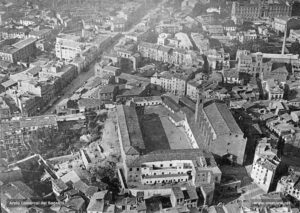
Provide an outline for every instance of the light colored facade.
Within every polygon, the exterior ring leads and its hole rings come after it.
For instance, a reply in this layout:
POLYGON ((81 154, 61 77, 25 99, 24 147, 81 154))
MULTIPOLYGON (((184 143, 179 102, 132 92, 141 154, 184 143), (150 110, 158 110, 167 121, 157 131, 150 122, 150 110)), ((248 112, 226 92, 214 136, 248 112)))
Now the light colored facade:
POLYGON ((161 73, 160 74, 156 73, 151 77, 151 84, 155 85, 162 89, 163 91, 167 91, 179 96, 184 96, 186 93, 187 77, 185 76, 181 76, 174 74, 169 73, 169 72, 166 71, 161 73))
POLYGON ((261 157, 254 162, 253 165, 251 173, 251 177, 255 183, 259 185, 259 187, 263 189, 266 192, 268 192, 270 188, 270 187, 273 182, 277 167, 278 167, 279 163, 280 162, 276 159, 272 159, 261 157))
POLYGON ((255 151, 251 174, 251 178, 253 179, 256 184, 266 192, 268 192, 270 188, 271 184, 273 184, 274 177, 277 169, 280 163, 280 159, 277 156, 277 150, 273 148, 267 138, 263 138, 263 139, 259 141, 255 151))
POLYGON ((90 49, 94 47, 92 44, 84 43, 80 41, 80 37, 78 36, 71 35, 67 34, 59 34, 56 39, 55 49, 57 58, 65 60, 70 61, 72 60, 78 56, 80 56, 86 52, 90 49))
POLYGON ((189 50, 193 48, 193 45, 190 40, 187 34, 180 32, 175 34, 175 38, 177 38, 180 42, 179 41, 179 46, 177 47, 184 49, 189 50))
POLYGON ((274 81, 274 79, 269 79, 266 81, 265 88, 267 94, 268 100, 283 100, 284 93, 284 89, 283 89, 282 85, 279 84, 274 81))
POLYGON ((120 68, 108 65, 109 66, 103 66, 98 63, 96 63, 94 68, 95 70, 95 76, 103 77, 106 76, 117 76, 121 74, 120 68))
MULTIPOLYGON (((293 197, 299 201, 300 201, 300 175, 299 171, 296 171, 295 168, 289 168, 289 175, 287 176, 283 176, 277 184, 277 186, 276 191, 285 193, 293 197)), ((297 170, 299 170, 298 168, 297 170)))
POLYGON ((299 42, 300 40, 300 30, 295 30, 291 29, 290 32, 289 38, 294 41, 298 40, 299 42))
POLYGON ((197 100, 195 116, 191 118, 187 121, 192 131, 192 135, 197 141, 201 141, 201 146, 205 147, 210 151, 221 158, 226 158, 239 165, 243 165, 246 157, 245 148, 246 150, 247 139, 242 131, 236 122, 233 116, 228 108, 224 102, 218 101, 211 101, 204 103, 203 97, 201 98, 198 96, 197 100), (194 122, 190 121, 194 118, 194 122))
POLYGON ((242 23, 245 21, 254 21, 260 18, 271 18, 283 16, 291 16, 292 10, 292 6, 293 4, 286 0, 279 3, 274 0, 270 0, 272 1, 262 1, 256 2, 258 1, 237 2, 233 2, 232 7, 231 16, 232 20, 236 23, 242 23))
POLYGON ((278 32, 284 33, 286 29, 288 21, 290 17, 275 17, 272 26, 275 31, 278 32))
POLYGON ((141 54, 142 57, 144 57, 152 59, 158 61, 166 62, 179 65, 179 64, 184 65, 192 65, 196 59, 193 53, 193 51, 184 49, 168 47, 169 46, 163 46, 151 43, 143 42, 141 42, 138 46, 138 50, 141 54))
MULTIPOLYGON (((141 191, 145 192, 145 197, 150 197, 155 194, 170 195, 173 187, 178 187, 182 190, 186 190, 186 187, 191 186, 198 188, 206 192, 205 201, 209 204, 212 200, 214 187, 216 183, 220 183, 221 177, 221 173, 211 153, 198 149, 192 149, 158 150, 147 153, 140 126, 138 122, 138 118, 135 107, 119 105, 117 106, 118 126, 118 133, 121 149, 121 153, 123 164, 123 174, 129 190, 131 191, 133 195, 141 191)), ((188 201, 186 202, 192 205, 193 202, 188 201)))
POLYGON ((32 38, 28 38, 11 45, 6 45, 1 48, 0 49, 0 56, 2 60, 7 61, 13 63, 15 63, 19 61, 28 59, 31 56, 35 54, 36 45, 35 47, 35 45, 36 39, 32 38))
POLYGON ((186 95, 193 100, 197 100, 197 98, 199 91, 200 83, 193 81, 188 81, 187 84, 186 95))
POLYGON ((204 37, 202 34, 195 33, 191 33, 191 36, 195 44, 200 51, 201 55, 202 54, 209 50, 209 39, 205 38, 204 37))

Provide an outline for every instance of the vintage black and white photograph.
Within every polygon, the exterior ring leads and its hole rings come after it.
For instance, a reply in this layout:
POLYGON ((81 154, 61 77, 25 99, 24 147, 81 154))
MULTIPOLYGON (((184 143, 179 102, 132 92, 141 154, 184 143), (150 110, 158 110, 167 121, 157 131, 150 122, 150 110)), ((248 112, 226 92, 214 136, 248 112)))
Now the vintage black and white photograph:
POLYGON ((300 213, 300 0, 0 0, 0 213, 300 213))

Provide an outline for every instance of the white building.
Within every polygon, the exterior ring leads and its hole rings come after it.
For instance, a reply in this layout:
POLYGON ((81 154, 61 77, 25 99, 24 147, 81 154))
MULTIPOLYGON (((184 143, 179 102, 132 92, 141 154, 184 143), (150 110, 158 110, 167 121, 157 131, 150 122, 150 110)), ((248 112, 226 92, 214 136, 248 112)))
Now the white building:
POLYGON ((180 32, 175 34, 175 38, 179 40, 179 48, 185 49, 189 50, 193 48, 193 45, 190 40, 187 34, 180 32))
POLYGON ((67 34, 59 34, 56 39, 55 49, 57 58, 65 60, 70 61, 79 56, 94 46, 91 44, 80 42, 80 36, 71 35, 67 34))
POLYGON ((160 74, 156 73, 151 77, 151 84, 155 85, 160 89, 164 91, 170 92, 174 94, 175 95, 182 96, 186 94, 187 77, 169 73, 168 71, 165 71, 161 73, 160 74))
POLYGON ((290 30, 290 33, 289 38, 294 41, 298 40, 299 42, 300 40, 300 30, 292 30, 294 29, 290 30))
POLYGON ((259 157, 254 163, 253 161, 253 165, 251 173, 251 177, 255 183, 259 185, 260 188, 267 192, 269 191, 270 187, 273 182, 276 171, 279 164, 280 163, 278 158, 276 157, 272 158, 264 157, 259 157))
POLYGON ((278 182, 276 190, 278 192, 283 192, 295 198, 300 201, 300 174, 299 169, 291 167, 290 169, 289 167, 289 175, 287 176, 282 177, 280 181, 278 182))
POLYGON ((277 32, 281 32, 284 33, 287 26, 288 20, 291 18, 289 17, 275 17, 272 25, 273 29, 277 32))
POLYGON ((189 81, 188 80, 187 85, 186 95, 193 100, 197 100, 197 96, 199 91, 200 83, 195 81, 189 81))

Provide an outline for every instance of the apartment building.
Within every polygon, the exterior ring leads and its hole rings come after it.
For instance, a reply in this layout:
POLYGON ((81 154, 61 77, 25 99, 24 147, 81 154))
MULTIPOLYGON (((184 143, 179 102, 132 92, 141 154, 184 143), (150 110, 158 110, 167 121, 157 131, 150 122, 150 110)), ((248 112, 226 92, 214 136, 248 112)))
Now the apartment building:
POLYGON ((151 78, 151 84, 155 85, 155 86, 164 91, 167 91, 173 93, 174 95, 183 96, 186 94, 187 81, 189 78, 190 77, 186 74, 171 73, 167 71, 164 71, 164 72, 157 74, 159 73, 155 73, 151 78))
POLYGON ((36 47, 35 45, 36 39, 34 38, 27 38, 11 45, 5 45, 0 48, 0 56, 2 59, 3 60, 8 62, 15 63, 22 60, 26 60, 31 56, 35 54, 36 47))
POLYGON ((191 80, 187 82, 186 95, 193 100, 197 100, 198 95, 200 87, 201 84, 197 81, 191 80))
POLYGON ((251 173, 251 177, 256 184, 266 192, 269 192, 270 188, 273 183, 276 172, 279 165, 280 161, 275 155, 273 158, 269 157, 261 157, 256 160, 253 164, 251 173))
POLYGON ((289 170, 289 175, 287 176, 283 176, 277 184, 277 186, 276 191, 285 193, 291 196, 297 200, 300 201, 300 169, 296 167, 290 167, 289 170))
POLYGON ((283 16, 291 16, 293 3, 289 3, 291 2, 286 0, 280 2, 275 0, 268 1, 264 1, 252 0, 250 1, 241 1, 233 2, 232 6, 231 17, 234 22, 239 24, 244 22, 245 21, 252 21, 256 20, 260 18, 271 18, 283 16))
POLYGON ((57 58, 65 60, 70 61, 78 56, 80 56, 84 53, 88 51, 95 46, 92 45, 92 44, 81 42, 81 38, 82 37, 69 34, 59 34, 56 39, 55 49, 57 58))
POLYGON ((188 65, 192 65, 194 61, 194 56, 192 52, 192 51, 184 49, 169 47, 171 46, 163 46, 151 43, 145 42, 141 42, 138 46, 138 50, 141 54, 143 58, 144 57, 159 61, 177 64, 188 65))
POLYGON ((279 33, 279 32, 284 33, 287 28, 288 20, 291 18, 287 16, 285 17, 275 17, 273 23, 272 22, 272 27, 275 31, 279 33))

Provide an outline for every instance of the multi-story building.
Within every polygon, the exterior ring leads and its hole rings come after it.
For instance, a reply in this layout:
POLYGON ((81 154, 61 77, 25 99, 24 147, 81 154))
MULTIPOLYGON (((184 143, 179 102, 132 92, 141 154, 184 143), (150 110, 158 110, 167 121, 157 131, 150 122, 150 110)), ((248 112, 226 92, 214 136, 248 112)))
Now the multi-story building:
POLYGON ((256 184, 266 192, 269 192, 270 188, 273 183, 276 172, 279 165, 280 161, 277 157, 278 156, 271 157, 267 157, 263 156, 254 161, 253 164, 251 173, 251 177, 256 184))
POLYGON ((192 81, 188 81, 187 84, 186 95, 193 100, 197 100, 197 97, 199 92, 200 86, 201 84, 197 81, 196 81, 190 80, 192 81))
POLYGON ((89 51, 90 51, 91 48, 95 48, 95 46, 89 43, 81 42, 81 38, 82 37, 73 35, 67 34, 59 34, 56 39, 55 49, 57 58, 65 60, 70 61, 78 56, 80 56, 89 51))
POLYGON ((177 48, 173 48, 169 46, 163 46, 151 43, 145 42, 141 42, 138 46, 138 50, 141 54, 143 58, 144 57, 152 59, 157 61, 161 61, 175 64, 188 65, 193 65, 197 57, 193 52, 194 51, 183 49, 177 48))
POLYGON ((155 31, 158 33, 174 33, 182 31, 183 27, 181 24, 177 23, 162 23, 158 24, 155 28, 155 31))
MULTIPOLYGON (((140 191, 144 191, 146 197, 150 197, 158 193, 162 195, 171 195, 173 187, 180 187, 181 190, 186 190, 186 187, 193 186, 204 194, 205 203, 209 204, 212 200, 214 187, 215 183, 220 183, 221 176, 221 172, 217 166, 212 154, 203 150, 197 149, 189 149, 159 150, 148 152, 143 138, 138 116, 135 107, 117 105, 118 127, 118 132, 121 149, 121 153, 123 164, 124 177, 129 190, 134 194, 140 191)), ((195 195, 185 201, 189 204, 194 205, 195 195)), ((182 199, 178 202, 184 202, 182 199)))
POLYGON ((13 63, 15 63, 22 60, 26 60, 31 56, 35 54, 36 47, 35 45, 36 39, 32 38, 27 38, 11 45, 5 45, 0 48, 0 56, 2 60, 7 61, 13 63))
POLYGON ((289 38, 294 41, 298 40, 299 42, 300 38, 300 30, 296 30, 292 29, 291 28, 289 38))
POLYGON ((160 74, 156 73, 151 77, 151 84, 157 86, 164 91, 167 91, 173 93, 174 95, 183 96, 186 94, 186 89, 187 81, 189 77, 188 75, 181 75, 176 73, 174 74, 169 73, 168 71, 165 71, 161 73, 160 74))
POLYGON ((97 63, 94 68, 95 70, 95 76, 98 76, 102 78, 105 76, 117 76, 121 74, 121 71, 119 67, 115 67, 110 65, 106 66, 100 65, 102 64, 97 63))
POLYGON ((249 30, 245 32, 242 32, 238 33, 238 38, 241 43, 243 43, 247 41, 255 40, 259 37, 258 36, 255 30, 249 30))
POLYGON ((15 157, 19 154, 27 150, 27 148, 25 144, 23 133, 20 127, 20 122, 18 121, 9 121, 5 122, 1 122, 0 125, 0 150, 1 158, 10 159, 11 157, 15 157))
POLYGON ((191 36, 196 46, 200 51, 201 54, 206 53, 209 49, 209 39, 205 38, 204 37, 202 34, 195 33, 191 33, 191 36))
POLYGON ((284 94, 284 89, 283 85, 277 82, 273 79, 267 79, 264 85, 265 85, 266 97, 267 95, 268 100, 283 100, 284 94))
POLYGON ((290 17, 275 17, 273 23, 272 22, 272 27, 275 31, 279 33, 279 32, 284 33, 287 28, 288 20, 289 22, 290 17))
POLYGON ((196 209, 198 202, 198 196, 195 187, 190 186, 185 189, 187 190, 181 190, 181 188, 179 187, 173 187, 171 193, 170 199, 173 207, 180 206, 186 206, 190 208, 195 207, 196 209))
POLYGON ((277 184, 277 186, 276 191, 285 193, 293 197, 299 201, 300 201, 300 169, 295 167, 290 167, 289 170, 289 175, 287 176, 283 176, 277 184))
POLYGON ((203 98, 198 95, 195 114, 187 119, 190 128, 185 127, 193 134, 188 134, 192 139, 197 141, 201 147, 206 147, 210 151, 221 158, 226 158, 233 162, 242 165, 244 162, 246 157, 245 148, 246 150, 247 139, 242 131, 236 122, 233 116, 228 108, 225 103, 217 100, 213 101, 204 102, 203 98))
POLYGON ((250 1, 241 1, 233 2, 232 7, 231 16, 232 20, 236 23, 243 23, 243 21, 253 21, 262 18, 271 18, 283 16, 291 16, 292 10, 292 6, 293 4, 286 0, 282 1, 277 1, 273 0, 269 1, 263 0, 264 1, 252 0, 250 1))
POLYGON ((0 99, 0 122, 4 120, 8 120, 12 117, 9 106, 8 106, 5 101, 1 96, 0 99))
POLYGON ((16 38, 21 39, 26 39, 24 38, 28 37, 29 31, 28 29, 19 29, 7 28, 4 28, 0 29, 1 38, 6 39, 12 39, 16 38))

